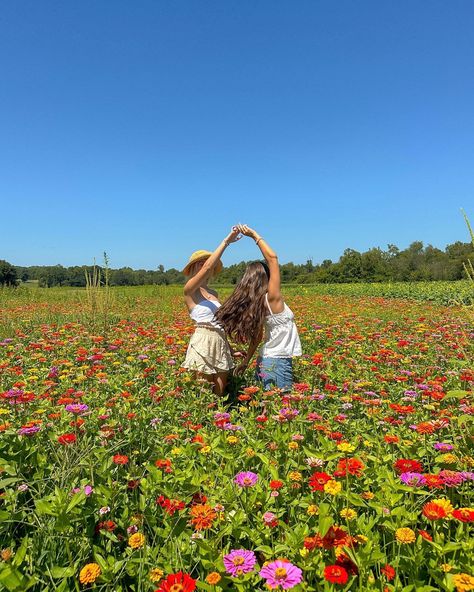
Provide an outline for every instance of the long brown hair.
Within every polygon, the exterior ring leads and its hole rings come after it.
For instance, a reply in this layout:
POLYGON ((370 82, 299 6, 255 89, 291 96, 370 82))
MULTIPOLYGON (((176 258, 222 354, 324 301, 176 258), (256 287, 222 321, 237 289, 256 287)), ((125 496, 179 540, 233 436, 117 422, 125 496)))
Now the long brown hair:
POLYGON ((249 264, 246 269, 242 278, 231 295, 218 310, 215 314, 216 319, 224 329, 229 337, 240 343, 247 343, 256 338, 263 326, 267 309, 265 298, 268 288, 269 270, 265 263, 257 261, 249 264))

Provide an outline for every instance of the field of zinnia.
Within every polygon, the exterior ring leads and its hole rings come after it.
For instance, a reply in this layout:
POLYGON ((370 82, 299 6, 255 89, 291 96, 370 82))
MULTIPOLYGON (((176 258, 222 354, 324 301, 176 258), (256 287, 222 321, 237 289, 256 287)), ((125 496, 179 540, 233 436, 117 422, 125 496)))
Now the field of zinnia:
POLYGON ((287 300, 295 313, 305 355, 296 362, 296 382, 292 393, 262 392, 254 384, 252 371, 233 385, 229 400, 219 400, 180 367, 192 328, 177 288, 123 289, 112 292, 106 304, 86 301, 83 291, 37 289, 34 293, 2 291, 0 333, 0 591, 157 591, 161 592, 285 590, 304 591, 474 591, 473 493, 474 329, 468 309, 412 300, 364 296, 322 295, 310 287, 289 290, 287 300))

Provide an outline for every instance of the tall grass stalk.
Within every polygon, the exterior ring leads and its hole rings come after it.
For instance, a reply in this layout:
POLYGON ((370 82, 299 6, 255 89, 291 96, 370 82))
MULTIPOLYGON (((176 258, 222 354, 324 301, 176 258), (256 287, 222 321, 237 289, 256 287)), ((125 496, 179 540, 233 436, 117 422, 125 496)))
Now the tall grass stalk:
POLYGON ((102 320, 102 325, 103 334, 106 338, 110 325, 110 314, 112 301, 112 297, 110 287, 110 274, 109 259, 105 251, 103 255, 104 261, 103 269, 97 266, 94 258, 94 264, 91 272, 85 268, 86 290, 86 301, 88 306, 89 320, 94 332, 102 320))

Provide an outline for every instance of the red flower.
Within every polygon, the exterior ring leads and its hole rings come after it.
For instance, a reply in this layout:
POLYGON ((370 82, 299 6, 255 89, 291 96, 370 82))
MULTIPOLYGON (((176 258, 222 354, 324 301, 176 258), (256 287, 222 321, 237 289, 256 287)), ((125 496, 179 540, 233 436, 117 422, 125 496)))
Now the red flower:
POLYGON ((179 573, 169 575, 166 579, 162 581, 159 588, 154 592, 193 592, 196 587, 196 581, 187 574, 180 571, 179 573))
POLYGON ((433 541, 433 539, 431 535, 426 531, 421 529, 419 529, 418 532, 421 537, 428 541, 433 541))
POLYGON ((58 442, 63 445, 66 445, 75 443, 77 439, 75 434, 70 433, 66 433, 58 437, 58 442))
POLYGON ((322 472, 315 472, 310 478, 308 482, 310 488, 314 491, 324 491, 324 486, 327 482, 331 480, 331 476, 326 473, 322 472))
POLYGON ((163 470, 167 473, 171 473, 172 471, 172 466, 171 460, 167 459, 157 459, 159 460, 155 461, 155 466, 160 469, 165 469, 163 470))
POLYGON ((129 459, 128 456, 118 454, 113 456, 113 460, 114 464, 120 465, 124 465, 128 463, 129 459))
POLYGON ((399 474, 406 472, 422 472, 423 470, 422 464, 417 461, 408 459, 398 459, 394 464, 394 468, 397 472, 399 474))
POLYGON ((185 502, 175 499, 171 499, 165 498, 162 494, 156 499, 156 503, 162 507, 170 516, 173 516, 176 511, 183 510, 186 506, 185 502))
POLYGON ((113 532, 115 529, 117 525, 112 520, 108 520, 106 521, 100 522, 95 526, 95 530, 96 534, 99 534, 101 530, 103 530, 109 532, 113 532))
POLYGON ((344 458, 339 461, 337 467, 337 477, 344 477, 348 474, 359 477, 362 475, 362 472, 365 467, 363 463, 359 460, 355 458, 344 458))
POLYGON ((446 517, 447 513, 443 507, 435 502, 427 502, 423 507, 422 514, 427 518, 431 520, 438 520, 446 517))
POLYGON ((395 578, 396 573, 394 568, 388 564, 387 564, 382 568, 381 569, 381 573, 383 573, 388 581, 390 581, 395 578))
POLYGON ((347 583, 348 579, 348 573, 344 567, 336 565, 325 566, 324 573, 324 577, 328 582, 332 583, 343 584, 347 583))
POLYGON ((271 480, 269 484, 271 490, 277 490, 281 488, 284 484, 282 481, 278 480, 271 480))
POLYGON ((474 510, 470 508, 461 508, 457 509, 452 512, 452 516, 458 520, 465 523, 472 522, 474 521, 474 510))

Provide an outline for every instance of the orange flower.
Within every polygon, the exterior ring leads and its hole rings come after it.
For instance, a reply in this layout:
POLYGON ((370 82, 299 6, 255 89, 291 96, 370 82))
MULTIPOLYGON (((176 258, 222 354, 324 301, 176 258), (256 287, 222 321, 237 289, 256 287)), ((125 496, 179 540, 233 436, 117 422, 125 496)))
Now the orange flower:
POLYGON ((206 582, 211 585, 216 585, 221 579, 221 577, 219 573, 217 572, 211 572, 206 578, 206 582))
POLYGON ((443 507, 435 502, 430 502, 425 504, 422 512, 424 516, 430 520, 438 520, 446 517, 447 513, 443 507))
POLYGON ((212 507, 206 504, 197 504, 192 507, 190 512, 191 516, 191 522, 196 530, 205 530, 211 528, 215 519, 217 518, 217 514, 212 507))
POLYGON ((97 578, 101 575, 101 571, 99 565, 96 563, 89 563, 84 566, 81 570, 79 575, 79 579, 82 584, 94 583, 97 578))

